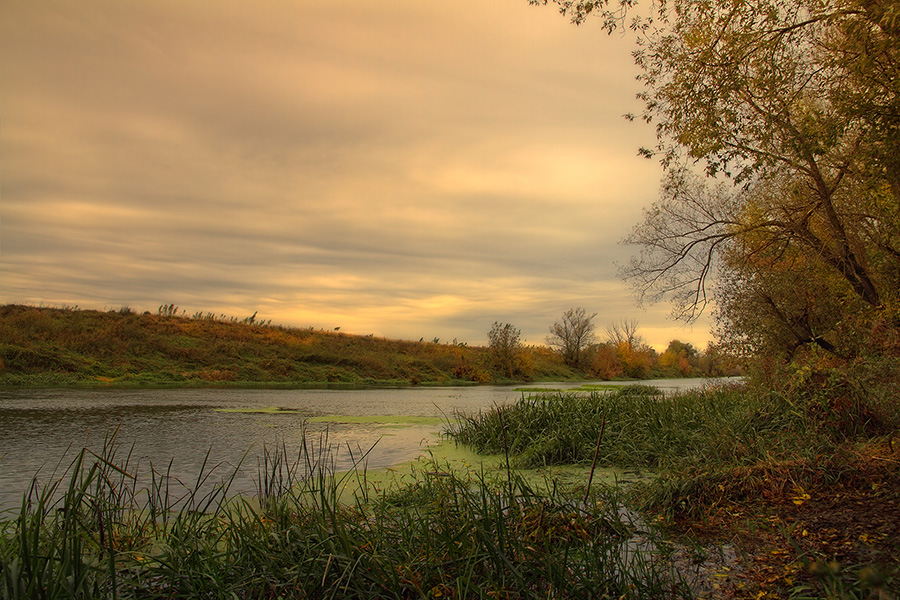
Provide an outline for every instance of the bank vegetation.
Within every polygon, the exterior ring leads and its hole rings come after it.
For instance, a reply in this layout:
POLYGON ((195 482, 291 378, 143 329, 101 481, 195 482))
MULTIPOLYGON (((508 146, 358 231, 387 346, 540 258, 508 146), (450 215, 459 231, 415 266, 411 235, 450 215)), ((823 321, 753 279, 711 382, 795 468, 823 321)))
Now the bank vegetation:
MULTIPOLYGON (((556 352, 546 346, 524 346, 509 336, 517 330, 507 325, 505 346, 474 346, 457 342, 395 340, 312 328, 287 327, 258 321, 255 315, 241 319, 207 313, 185 314, 172 305, 162 305, 154 312, 140 312, 127 308, 105 311, 13 305, 0 306, 0 385, 48 387, 77 385, 168 386, 253 385, 279 386, 358 387, 377 385, 449 385, 542 380, 550 381, 637 377, 721 374, 726 358, 707 359, 688 345, 674 342, 678 355, 659 355, 647 346, 628 356, 640 356, 639 360, 613 362, 612 369, 595 369, 592 363, 571 366, 556 352)), ((600 345, 589 348, 590 357, 600 352, 600 345)))

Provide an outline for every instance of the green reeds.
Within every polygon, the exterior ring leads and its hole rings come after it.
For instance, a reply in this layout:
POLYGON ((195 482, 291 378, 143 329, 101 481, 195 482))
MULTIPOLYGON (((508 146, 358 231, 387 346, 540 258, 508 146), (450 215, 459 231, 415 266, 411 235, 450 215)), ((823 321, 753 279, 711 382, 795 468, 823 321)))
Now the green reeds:
POLYGON ((102 453, 79 452, 63 475, 25 495, 21 508, 0 525, 0 598, 583 598, 587 597, 660 598, 687 597, 688 589, 659 555, 651 534, 634 532, 645 529, 622 505, 615 489, 592 492, 587 499, 555 490, 540 494, 512 472, 499 486, 479 472, 455 473, 432 461, 419 464, 400 485, 388 491, 357 493, 348 501, 339 490, 352 477, 362 490, 366 485, 362 454, 356 454, 360 467, 342 475, 333 472, 324 444, 302 444, 296 456, 289 457, 285 445, 263 451, 256 497, 228 496, 231 476, 209 487, 212 470, 205 464, 192 487, 184 489, 163 472, 139 479, 130 455, 118 460, 113 437, 102 453))
POLYGON ((748 464, 767 456, 785 455, 795 450, 800 436, 805 447, 819 438, 810 438, 800 415, 793 415, 787 406, 778 403, 777 399, 762 399, 735 388, 666 395, 646 386, 622 387, 615 392, 583 394, 565 393, 525 396, 512 406, 498 406, 475 415, 457 415, 458 419, 448 424, 447 433, 459 443, 486 454, 498 454, 507 449, 513 457, 514 466, 523 467, 578 463, 612 467, 661 469, 686 462, 748 464), (597 443, 598 433, 606 422, 602 444, 597 443))
POLYGON ((447 434, 458 442, 485 454, 508 453, 512 466, 521 468, 572 463, 632 470, 648 469, 656 476, 635 485, 632 493, 641 508, 667 513, 700 514, 704 507, 755 496, 764 488, 806 486, 827 483, 840 475, 842 461, 836 440, 803 410, 775 394, 757 394, 735 386, 665 395, 646 387, 624 388, 613 392, 585 394, 566 393, 525 396, 512 406, 498 406, 475 415, 461 415, 447 426, 447 434))

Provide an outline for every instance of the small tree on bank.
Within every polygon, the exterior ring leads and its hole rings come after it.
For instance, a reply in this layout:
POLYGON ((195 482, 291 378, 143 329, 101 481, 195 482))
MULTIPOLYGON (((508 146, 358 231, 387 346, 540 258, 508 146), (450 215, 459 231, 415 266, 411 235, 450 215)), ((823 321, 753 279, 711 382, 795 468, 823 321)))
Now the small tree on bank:
POLYGON ((642 335, 638 334, 638 322, 631 320, 622 320, 607 326, 608 345, 612 346, 622 367, 622 374, 628 378, 641 379, 648 377, 659 367, 657 353, 646 342, 642 335))
POLYGON ((550 326, 550 334, 547 339, 547 343, 559 353, 567 365, 574 368, 580 368, 584 366, 585 358, 585 350, 594 343, 594 326, 592 321, 596 314, 588 315, 583 307, 576 307, 568 310, 563 314, 562 319, 550 326))
POLYGON ((658 365, 661 372, 667 376, 681 376, 686 377, 692 374, 697 368, 699 364, 699 354, 695 348, 689 343, 685 343, 678 340, 672 340, 667 348, 658 358, 658 365))
POLYGON ((638 332, 638 322, 633 320, 622 320, 608 325, 606 330, 608 342, 615 346, 619 346, 623 344, 633 348, 639 348, 646 345, 643 337, 638 332))
POLYGON ((502 323, 495 321, 488 333, 488 340, 494 369, 506 377, 512 378, 521 373, 521 368, 523 348, 520 339, 521 331, 508 323, 502 323))

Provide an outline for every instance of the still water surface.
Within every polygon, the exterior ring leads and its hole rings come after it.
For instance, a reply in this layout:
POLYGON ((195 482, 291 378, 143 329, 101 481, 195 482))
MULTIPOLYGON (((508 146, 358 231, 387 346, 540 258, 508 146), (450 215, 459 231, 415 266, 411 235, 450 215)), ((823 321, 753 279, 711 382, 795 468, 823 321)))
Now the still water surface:
MULTIPOLYGON (((151 466, 161 472, 171 467, 171 474, 189 484, 195 481, 208 454, 207 467, 215 466, 213 481, 231 475, 237 465, 242 464, 231 490, 252 493, 264 447, 283 446, 295 457, 303 441, 304 429, 307 440, 326 440, 334 469, 345 470, 367 450, 365 466, 370 469, 389 467, 417 458, 440 434, 442 420, 451 419, 458 410, 470 414, 494 405, 515 402, 523 393, 501 386, 475 386, 355 390, 259 390, 237 389, 70 390, 0 389, 0 510, 18 506, 33 479, 46 483, 66 467, 80 448, 102 449, 105 437, 115 431, 120 458, 133 448, 129 468, 147 474, 151 466), (337 418, 318 420, 328 416, 379 416, 374 422, 349 423, 337 418), (405 423, 403 417, 433 417, 431 423, 405 423), (260 411, 278 407, 282 412, 260 411)), ((695 388, 710 380, 688 379, 641 382, 669 390, 695 388)), ((581 384, 547 384, 533 387, 571 388, 581 384)))

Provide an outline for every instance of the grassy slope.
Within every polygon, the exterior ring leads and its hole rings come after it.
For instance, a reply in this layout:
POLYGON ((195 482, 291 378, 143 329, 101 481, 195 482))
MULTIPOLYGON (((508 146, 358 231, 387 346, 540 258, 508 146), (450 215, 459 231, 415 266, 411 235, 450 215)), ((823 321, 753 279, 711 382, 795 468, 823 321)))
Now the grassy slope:
MULTIPOLYGON (((341 385, 483 382, 496 380, 487 348, 388 339, 268 325, 118 311, 109 312, 7 305, 0 307, 0 385, 54 385, 113 384, 129 385, 322 384, 341 385)), ((541 348, 530 348, 534 379, 570 379, 580 376, 563 365, 554 354, 541 348)))

